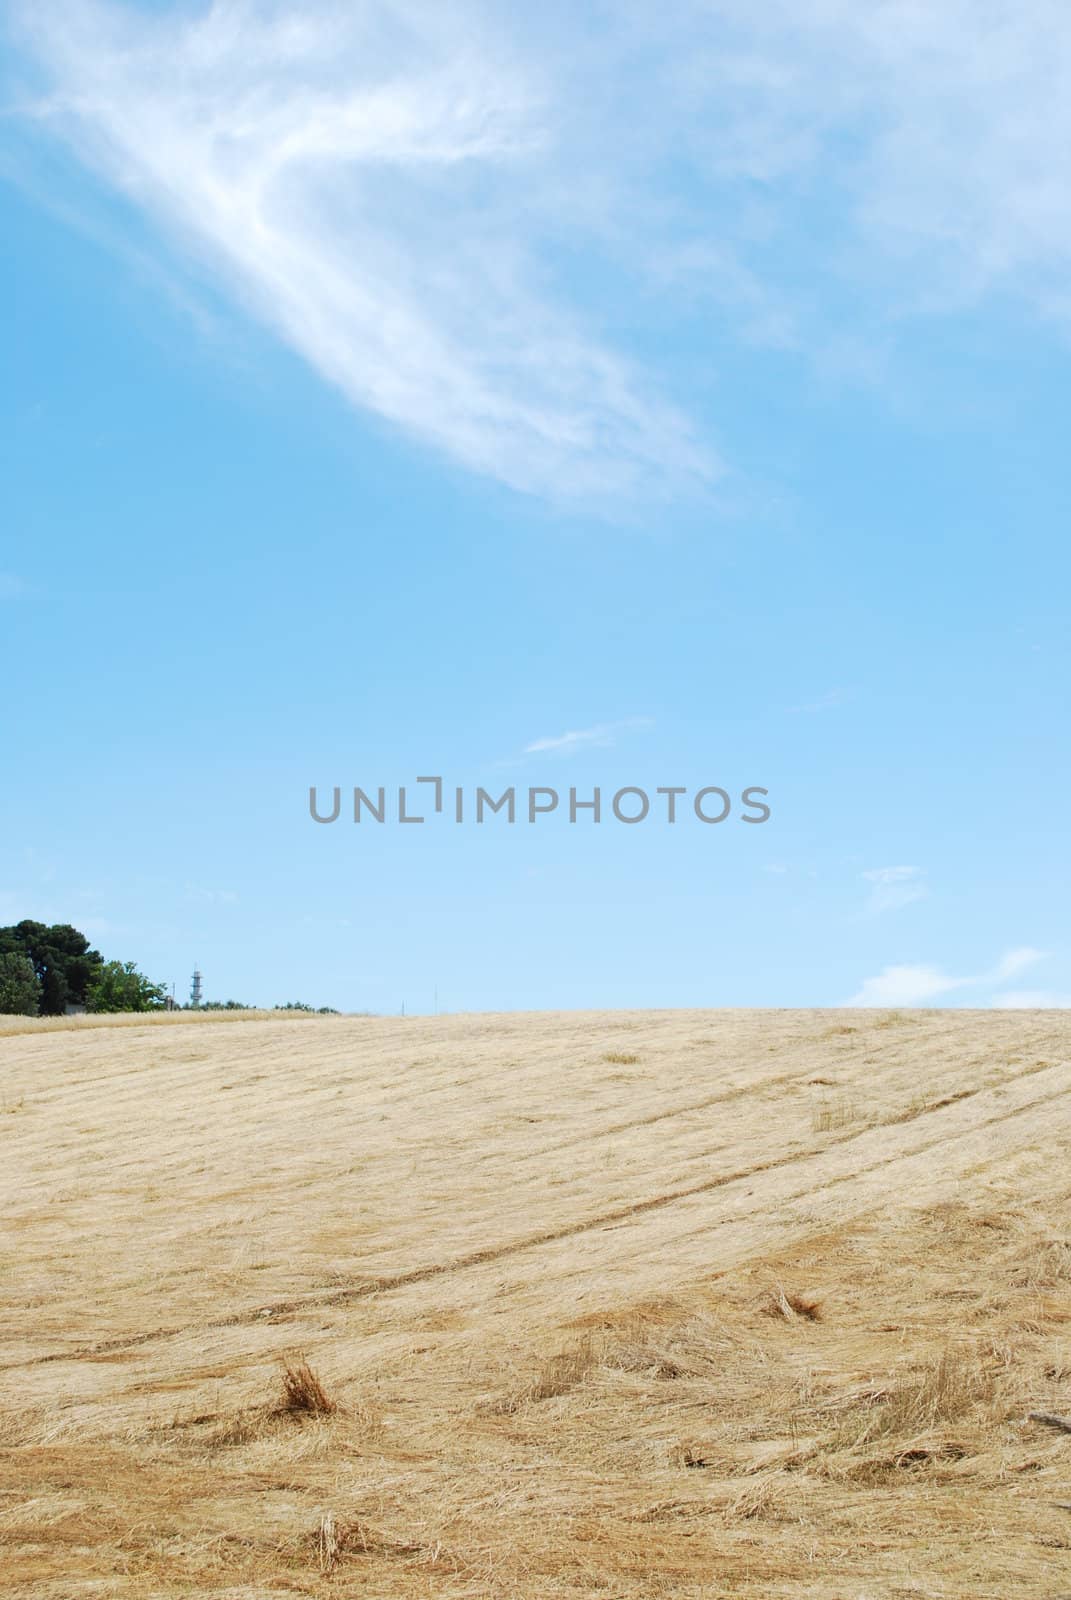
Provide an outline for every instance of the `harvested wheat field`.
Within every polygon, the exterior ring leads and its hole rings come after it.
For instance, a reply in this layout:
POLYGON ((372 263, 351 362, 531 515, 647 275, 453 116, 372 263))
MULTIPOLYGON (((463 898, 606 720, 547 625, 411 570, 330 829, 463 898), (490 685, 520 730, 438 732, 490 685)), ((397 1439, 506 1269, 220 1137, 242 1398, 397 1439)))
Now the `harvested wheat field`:
POLYGON ((699 1011, 392 1019, 298 1017, 13 1031, 0 1035, 0 1184, 4 1193, 0 1305, 0 1592, 37 1599, 330 1596, 630 1600, 637 1596, 1010 1599, 1071 1594, 1071 1352, 1071 1013, 699 1011))

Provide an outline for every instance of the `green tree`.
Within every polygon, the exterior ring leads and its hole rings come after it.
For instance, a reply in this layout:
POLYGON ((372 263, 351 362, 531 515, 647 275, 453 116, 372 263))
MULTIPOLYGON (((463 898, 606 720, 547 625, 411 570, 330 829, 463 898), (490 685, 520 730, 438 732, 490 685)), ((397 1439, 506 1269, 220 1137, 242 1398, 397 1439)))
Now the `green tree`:
POLYGON ((36 1016, 39 1011, 42 987, 29 957, 20 953, 10 951, 0 954, 0 1013, 36 1016))
POLYGON ((90 987, 102 967, 100 952, 90 948, 88 939, 71 925, 47 925, 30 920, 25 920, 16 925, 0 928, 0 954, 16 954, 30 959, 41 986, 40 1011, 42 1015, 62 1015, 68 1003, 86 1004, 90 987))
POLYGON ((138 970, 133 962, 110 961, 103 964, 88 991, 88 1008, 95 1012, 141 1012, 160 1008, 165 1003, 166 989, 164 985, 154 983, 138 970))

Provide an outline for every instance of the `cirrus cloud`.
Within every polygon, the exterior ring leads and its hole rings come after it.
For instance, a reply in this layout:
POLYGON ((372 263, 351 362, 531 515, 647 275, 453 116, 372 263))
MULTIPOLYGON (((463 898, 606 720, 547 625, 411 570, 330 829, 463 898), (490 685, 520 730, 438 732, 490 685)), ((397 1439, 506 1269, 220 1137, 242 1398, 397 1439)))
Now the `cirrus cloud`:
POLYGON ((193 260, 357 406, 478 472, 550 497, 622 497, 708 483, 723 469, 709 438, 669 396, 669 349, 691 348, 708 369, 712 338, 801 355, 847 381, 872 381, 913 318, 1016 301, 1071 333, 1071 180, 1062 154, 1071 138, 1071 14, 1061 0, 769 0, 626 1, 588 16, 557 0, 526 10, 475 0, 301 0, 206 0, 138 8, 111 0, 0 0, 44 83, 23 119, 64 139, 80 161, 161 226, 179 258, 193 260), (663 344, 648 337, 643 365, 627 354, 630 326, 653 305, 688 334, 663 344))
POLYGON ((902 908, 928 896, 929 891, 920 868, 913 866, 895 866, 863 871, 862 876, 871 886, 866 909, 871 916, 902 908))
POLYGON ((583 748, 612 746, 621 732, 650 728, 654 724, 650 718, 634 717, 611 723, 600 724, 583 730, 570 730, 560 735, 539 737, 524 747, 523 754, 570 753, 583 748))
POLYGON ((548 289, 525 225, 525 195, 555 129, 535 76, 515 49, 472 8, 395 0, 348 8, 323 0, 288 6, 273 0, 218 0, 197 12, 178 6, 148 15, 105 0, 63 0, 52 8, 15 4, 22 41, 45 71, 49 87, 33 108, 37 124, 65 139, 82 161, 157 221, 182 253, 194 259, 354 403, 482 473, 551 497, 618 495, 717 476, 716 455, 695 442, 689 421, 548 289))

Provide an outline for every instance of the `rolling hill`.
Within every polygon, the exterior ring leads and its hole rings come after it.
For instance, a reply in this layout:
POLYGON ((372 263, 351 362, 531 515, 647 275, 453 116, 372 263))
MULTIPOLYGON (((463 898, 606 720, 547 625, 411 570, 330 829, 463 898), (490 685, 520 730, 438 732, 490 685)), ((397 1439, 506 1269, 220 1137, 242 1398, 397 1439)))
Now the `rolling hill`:
POLYGON ((55 1600, 86 1596, 265 1600, 296 1595, 475 1597, 800 1597, 817 1600, 1071 1595, 1071 1435, 1029 1414, 1071 1414, 1071 1013, 939 1011, 673 1011, 408 1018, 274 1017, 0 1030, 0 1593, 55 1600))

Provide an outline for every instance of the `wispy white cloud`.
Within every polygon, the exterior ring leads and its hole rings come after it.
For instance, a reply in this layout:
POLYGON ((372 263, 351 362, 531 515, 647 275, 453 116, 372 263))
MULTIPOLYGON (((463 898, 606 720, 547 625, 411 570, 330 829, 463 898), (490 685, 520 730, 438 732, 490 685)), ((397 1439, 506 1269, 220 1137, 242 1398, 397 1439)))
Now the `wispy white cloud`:
POLYGON ((867 914, 876 915, 902 908, 929 895, 929 891, 922 870, 915 866, 893 866, 863 871, 862 876, 871 886, 866 907, 867 914))
POLYGON ((850 1007, 893 1006, 916 1006, 974 983, 974 979, 952 977, 935 967, 926 965, 892 965, 884 968, 881 973, 864 981, 859 991, 844 1003, 850 1007))
MULTIPOLYGON (((359 407, 480 471, 539 494, 617 496, 716 477, 716 454, 660 392, 666 374, 637 370, 605 327, 627 328, 638 287, 667 317, 692 318, 701 351, 713 320, 738 341, 801 352, 842 381, 873 381, 906 318, 1013 297, 1071 331, 1071 174, 1062 155, 1071 140, 1071 11, 1062 0, 733 0, 621 0, 593 26, 573 5, 504 8, 487 0, 213 0, 136 9, 113 0, 6 0, 45 81, 35 123, 64 137, 79 158, 161 223, 175 242, 359 407)), ((799 710, 838 704, 836 691, 799 710)))
POLYGON ((1022 946, 1010 950, 1002 957, 995 970, 993 976, 999 979, 1007 979, 1046 959, 1047 953, 1030 946, 1022 946))
POLYGON ((547 752, 568 753, 587 747, 598 746, 605 747, 613 745, 621 733, 647 728, 653 725, 651 719, 639 717, 595 726, 584 730, 571 730, 559 735, 538 738, 524 747, 523 753, 527 755, 547 752))
POLYGON ((798 249, 790 257, 796 278, 812 269, 816 250, 825 258, 827 288, 862 293, 874 311, 931 311, 970 305, 991 292, 1009 292, 1071 325, 1071 294, 1066 287, 1071 241, 1071 178, 1060 154, 1071 137, 1071 12, 1058 0, 941 0, 769 0, 759 7, 750 0, 668 0, 647 23, 648 38, 669 41, 656 54, 664 83, 675 85, 679 114, 690 126, 680 134, 714 183, 756 185, 767 204, 737 212, 730 235, 737 243, 757 234, 760 248, 747 253, 766 264, 769 289, 784 288, 760 247, 791 232, 798 249), (832 205, 821 232, 806 241, 803 195, 815 183, 832 205))
POLYGON ((857 993, 844 1004, 850 1007, 895 1006, 920 1006, 965 989, 985 989, 1044 959, 1044 953, 1029 947, 1021 947, 1007 952, 991 971, 979 975, 953 976, 934 966, 905 964, 887 966, 876 976, 866 979, 857 993))
POLYGON ((149 213, 354 403, 477 468, 520 488, 554 495, 618 493, 715 473, 714 455, 697 447, 687 422, 553 294, 526 235, 525 194, 556 128, 537 76, 475 6, 392 0, 345 8, 330 0, 217 0, 205 9, 134 13, 107 0, 71 0, 46 8, 15 1, 25 38, 47 70, 52 88, 38 110, 42 124, 66 137, 82 158, 149 213))

